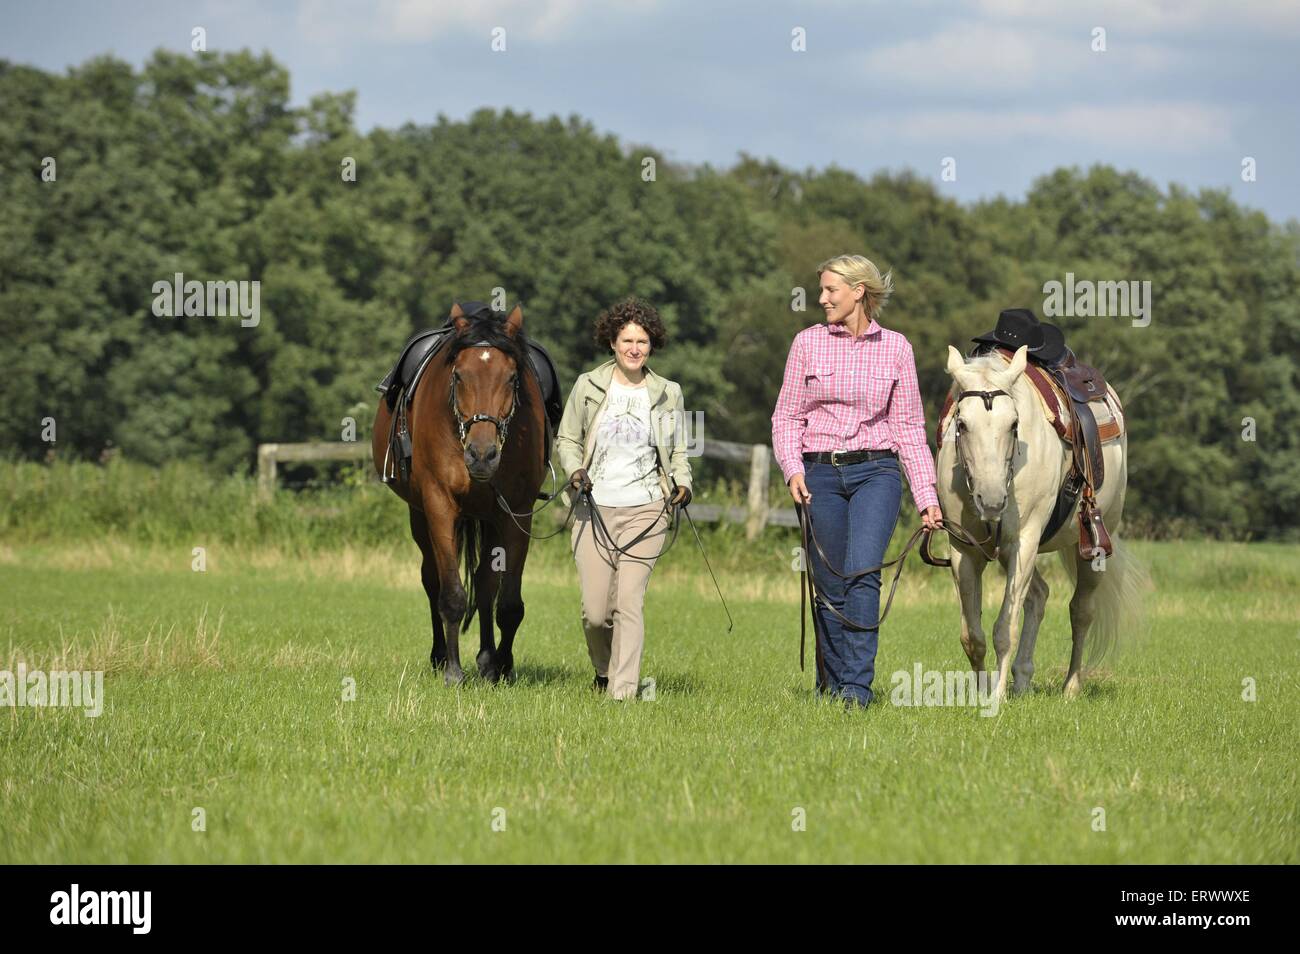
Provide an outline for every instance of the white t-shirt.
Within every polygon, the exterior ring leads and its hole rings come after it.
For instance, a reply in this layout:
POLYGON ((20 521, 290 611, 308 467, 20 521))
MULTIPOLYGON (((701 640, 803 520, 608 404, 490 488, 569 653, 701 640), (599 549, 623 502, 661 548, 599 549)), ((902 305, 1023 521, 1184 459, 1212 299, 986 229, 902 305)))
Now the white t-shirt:
POLYGON ((649 396, 646 386, 630 387, 611 381, 604 411, 598 424, 592 460, 587 472, 593 484, 593 498, 598 505, 618 507, 638 506, 662 499, 663 493, 658 479, 657 456, 652 439, 649 396))

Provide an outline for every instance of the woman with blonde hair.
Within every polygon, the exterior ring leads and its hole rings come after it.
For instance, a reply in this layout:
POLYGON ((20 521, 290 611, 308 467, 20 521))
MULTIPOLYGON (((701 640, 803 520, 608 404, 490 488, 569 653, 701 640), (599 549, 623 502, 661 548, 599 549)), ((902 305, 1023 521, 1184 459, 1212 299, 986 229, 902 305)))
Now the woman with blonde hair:
POLYGON ((685 445, 684 406, 680 386, 647 368, 646 358, 666 345, 666 330, 655 308, 631 298, 600 313, 595 325, 596 346, 612 350, 613 358, 579 377, 569 397, 555 441, 557 459, 568 480, 565 503, 581 492, 571 539, 582 591, 582 620, 595 677, 592 687, 616 700, 637 697, 644 640, 643 602, 650 574, 667 538, 672 508, 690 503, 691 473, 685 445))
POLYGON ((838 577, 881 564, 897 521, 902 494, 900 460, 925 527, 941 527, 934 460, 926 440, 925 422, 912 347, 903 334, 881 327, 876 319, 893 291, 892 279, 862 255, 841 255, 819 264, 820 298, 827 320, 797 334, 791 346, 772 422, 774 452, 796 506, 804 507, 826 562, 814 545, 808 557, 820 599, 813 606, 822 650, 816 691, 842 698, 847 708, 865 707, 873 700, 872 685, 877 648, 880 571, 844 580, 838 577))

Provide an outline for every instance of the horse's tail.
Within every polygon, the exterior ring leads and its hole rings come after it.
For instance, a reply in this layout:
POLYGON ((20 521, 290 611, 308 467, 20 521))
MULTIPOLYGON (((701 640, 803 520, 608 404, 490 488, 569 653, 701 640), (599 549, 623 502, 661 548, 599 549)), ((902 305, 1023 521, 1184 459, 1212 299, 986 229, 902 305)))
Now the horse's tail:
POLYGON ((462 633, 468 631, 477 608, 477 596, 475 583, 479 560, 481 526, 478 520, 466 517, 462 519, 459 536, 459 558, 464 570, 463 586, 466 594, 467 606, 461 629, 462 633))
MULTIPOLYGON (((1104 569, 1089 572, 1101 572, 1102 577, 1094 596, 1094 618, 1088 634, 1087 669, 1095 668, 1112 651, 1118 652, 1146 632, 1147 625, 1145 595, 1152 585, 1146 567, 1117 536, 1112 536, 1113 551, 1110 557, 1105 558, 1104 569)), ((1063 566, 1072 583, 1077 583, 1079 557, 1074 547, 1065 547, 1058 551, 1063 566)))

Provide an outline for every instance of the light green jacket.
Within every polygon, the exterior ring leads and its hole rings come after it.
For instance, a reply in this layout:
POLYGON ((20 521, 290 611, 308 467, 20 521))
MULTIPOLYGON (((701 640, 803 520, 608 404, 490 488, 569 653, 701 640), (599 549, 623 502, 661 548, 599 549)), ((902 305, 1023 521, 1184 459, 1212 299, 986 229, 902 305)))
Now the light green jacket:
MULTIPOLYGON (((606 408, 609 388, 616 362, 612 358, 603 364, 579 376, 570 394, 554 443, 555 454, 566 483, 573 473, 590 465, 595 449, 595 436, 600 417, 606 408)), ((661 487, 666 498, 672 494, 668 475, 680 486, 691 487, 691 474, 686 445, 686 425, 683 396, 679 384, 655 374, 647 367, 644 372, 650 405, 652 438, 657 450, 661 487)), ((561 499, 566 506, 572 506, 572 496, 567 486, 561 499)))

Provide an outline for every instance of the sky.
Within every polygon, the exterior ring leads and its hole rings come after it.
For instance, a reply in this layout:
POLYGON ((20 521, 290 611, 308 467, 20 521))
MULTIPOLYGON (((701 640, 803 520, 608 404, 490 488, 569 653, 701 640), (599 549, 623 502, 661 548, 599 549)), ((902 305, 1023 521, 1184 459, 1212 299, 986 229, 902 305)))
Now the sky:
POLYGON ((1300 0, 1094 0, 808 1, 800 3, 664 0, 267 0, 0 0, 0 58, 58 72, 107 53, 141 66, 157 48, 188 52, 195 27, 206 30, 207 50, 266 49, 291 72, 293 103, 303 105, 317 92, 356 90, 360 129, 463 118, 482 107, 582 118, 629 146, 651 145, 675 162, 729 167, 742 152, 799 170, 835 165, 866 175, 909 168, 961 202, 996 196, 1022 197, 1035 178, 1061 166, 1106 163, 1142 174, 1162 187, 1228 188, 1236 200, 1281 222, 1300 214, 1300 0), (1243 160, 1253 159, 1254 181, 1243 181, 1243 160))

